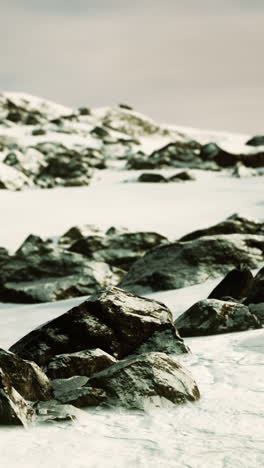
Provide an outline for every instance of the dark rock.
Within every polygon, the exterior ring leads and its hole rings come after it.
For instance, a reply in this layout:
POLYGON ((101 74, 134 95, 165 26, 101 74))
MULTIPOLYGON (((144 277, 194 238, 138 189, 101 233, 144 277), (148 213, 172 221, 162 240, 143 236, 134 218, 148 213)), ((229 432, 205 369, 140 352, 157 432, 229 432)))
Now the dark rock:
POLYGON ((7 114, 6 119, 15 123, 17 123, 21 121, 22 120, 22 116, 19 112, 15 111, 11 111, 7 114))
POLYGON ((77 110, 79 111, 79 115, 82 116, 89 116, 91 113, 90 109, 87 107, 81 107, 77 110))
POLYGON ((34 412, 31 407, 23 398, 12 386, 9 377, 0 367, 0 425, 20 425, 27 426, 32 420, 34 412))
POLYGON ((248 145, 253 146, 255 147, 258 146, 264 146, 264 135, 258 135, 253 137, 245 143, 248 145))
POLYGON ((135 169, 156 169, 170 167, 184 167, 201 168, 202 161, 199 157, 201 146, 198 142, 192 141, 184 142, 186 141, 176 141, 178 142, 168 144, 160 149, 155 151, 149 155, 140 152, 132 154, 128 161, 128 168, 135 169))
POLYGON ((182 172, 176 174, 172 176, 168 179, 168 182, 172 182, 187 181, 191 181, 196 179, 190 174, 190 173, 186 171, 182 171, 182 172))
POLYGON ((105 401, 106 397, 105 392, 101 389, 94 388, 85 386, 88 382, 88 378, 78 376, 67 379, 62 379, 54 380, 53 382, 55 393, 55 397, 58 402, 65 404, 70 404, 76 407, 80 408, 82 407, 97 406, 105 401))
POLYGON ((8 252, 5 248, 1 247, 0 248, 0 266, 7 262, 9 258, 9 256, 8 252))
POLYGON ((34 136, 38 136, 45 135, 46 133, 46 131, 44 129, 40 128, 36 128, 32 130, 32 135, 34 136))
POLYGON ((247 296, 249 292, 253 282, 253 276, 249 268, 244 265, 239 266, 241 267, 229 271, 222 281, 218 284, 210 294, 207 298, 221 299, 225 296, 230 296, 235 299, 241 300, 247 296))
POLYGON ((95 126, 91 132, 91 134, 100 137, 98 138, 103 138, 108 137, 109 133, 105 128, 98 126, 96 126, 96 128, 95 126))
POLYGON ((48 378, 42 370, 38 366, 36 363, 24 360, 12 353, 5 351, 0 348, 0 367, 9 378, 11 384, 20 395, 27 400, 49 400, 52 396, 52 388, 48 378))
POLYGON ((264 267, 260 269, 253 281, 252 287, 245 302, 247 304, 253 304, 264 303, 264 267))
POLYGON ((232 153, 225 150, 214 143, 210 143, 203 146, 200 154, 201 158, 205 161, 212 161, 216 163, 220 168, 226 168, 233 167, 237 165, 237 163, 242 163, 246 166, 255 168, 259 167, 263 167, 264 163, 264 152, 249 153, 249 154, 232 153))
POLYGON ((249 304, 248 307, 251 313, 255 315, 262 324, 263 327, 264 325, 264 302, 260 302, 262 303, 254 304, 249 304))
POLYGON ((128 111, 133 111, 133 107, 132 107, 129 105, 124 103, 120 103, 119 106, 121 109, 130 110, 128 111))
POLYGON ((167 241, 166 237, 154 232, 118 232, 108 231, 107 235, 94 235, 83 238, 73 243, 69 250, 73 252, 79 253, 87 257, 96 261, 106 262, 107 264, 128 270, 133 263, 138 259, 147 251, 167 241))
POLYGON ((139 176, 138 181, 138 182, 149 183, 166 183, 167 181, 167 180, 163 175, 155 173, 143 173, 139 176))
POLYGON ((89 224, 85 224, 85 225, 78 226, 74 226, 67 230, 59 239, 59 243, 61 244, 70 245, 74 242, 94 234, 102 234, 102 233, 99 228, 93 225, 89 224))
POLYGON ((32 114, 28 114, 25 120, 25 124, 28 125, 37 125, 41 122, 40 121, 36 116, 37 115, 32 114))
POLYGON ((81 376, 87 376, 89 377, 98 372, 113 365, 116 361, 112 356, 100 349, 92 349, 90 350, 86 350, 75 353, 57 355, 48 363, 46 373, 52 379, 65 379, 76 375, 81 376))
POLYGON ((205 236, 214 236, 220 234, 245 234, 264 235, 264 223, 261 223, 249 218, 244 217, 238 214, 234 214, 225 220, 217 224, 207 228, 198 230, 190 233, 182 237, 179 241, 189 241, 205 236))
POLYGON ((231 267, 244 263, 250 268, 255 269, 263 262, 264 256, 264 236, 256 236, 233 234, 235 235, 224 235, 203 237, 187 242, 177 242, 156 247, 147 253, 133 264, 128 273, 120 283, 120 287, 136 294, 145 294, 161 290, 175 289, 203 282, 209 279, 217 278, 227 273, 231 267))
POLYGON ((105 263, 93 261, 87 261, 87 258, 77 253, 67 251, 60 247, 53 244, 49 241, 44 241, 37 236, 30 235, 18 250, 14 256, 10 256, 7 262, 4 263, 1 268, 0 291, 0 301, 5 302, 32 303, 52 301, 91 294, 103 287, 117 284, 123 276, 123 271, 114 268, 112 269, 105 263))
MULTIPOLYGON (((69 353, 95 348, 99 348, 120 359, 134 352, 142 345, 152 338, 155 333, 171 331, 171 340, 173 340, 174 352, 180 354, 188 350, 174 328, 171 311, 164 305, 155 301, 135 296, 116 288, 110 288, 92 296, 85 302, 57 318, 37 328, 24 337, 11 347, 11 351, 16 353, 23 358, 29 357, 40 365, 46 365, 55 355, 69 353)), ((165 342, 166 348, 169 343, 165 342)))
POLYGON ((245 330, 261 328, 261 323, 257 317, 249 311, 248 307, 242 304, 221 301, 216 299, 207 299, 198 302, 195 304, 179 317, 176 319, 175 324, 183 337, 213 335, 223 333, 245 331, 245 330))
POLYGON ((88 385, 105 390, 107 397, 106 403, 111 406, 115 405, 133 409, 147 410, 152 407, 160 407, 181 404, 187 401, 193 401, 198 400, 200 396, 198 388, 193 378, 189 372, 174 359, 163 353, 151 352, 153 353, 144 354, 137 356, 133 356, 118 363, 112 366, 108 369, 97 374, 89 380, 88 385))

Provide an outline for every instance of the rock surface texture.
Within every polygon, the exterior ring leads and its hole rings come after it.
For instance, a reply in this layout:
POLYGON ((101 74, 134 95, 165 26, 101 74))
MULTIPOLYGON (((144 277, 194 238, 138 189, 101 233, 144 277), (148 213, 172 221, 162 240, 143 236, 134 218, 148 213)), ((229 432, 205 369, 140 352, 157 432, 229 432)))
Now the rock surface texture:
POLYGON ((148 410, 154 407, 167 407, 183 403, 187 401, 193 401, 198 400, 200 396, 198 388, 193 378, 189 372, 174 359, 163 353, 151 352, 153 353, 144 354, 137 356, 133 356, 118 363, 106 370, 101 372, 90 379, 88 385, 103 389, 106 393, 107 397, 106 403, 109 405, 121 406, 132 409, 148 410))
POLYGON ((175 325, 179 330, 182 336, 186 337, 191 336, 195 336, 212 335, 222 333, 245 331, 245 330, 261 328, 262 324, 255 314, 251 313, 247 306, 238 303, 230 302, 226 302, 214 299, 207 299, 198 302, 176 319, 175 325))
POLYGON ((120 284, 121 287, 136 294, 143 294, 161 290, 175 289, 184 287, 203 282, 210 278, 216 278, 227 273, 233 266, 242 263, 246 264, 249 268, 256 268, 260 266, 264 259, 264 236, 231 234, 233 235, 219 235, 202 237, 188 242, 177 242, 157 247, 146 253, 143 257, 133 264, 131 268, 120 284))
MULTIPOLYGON (((188 351, 182 340, 178 335, 173 324, 171 311, 164 305, 155 301, 135 296, 117 288, 109 288, 94 295, 79 306, 72 309, 68 312, 34 330, 13 345, 10 350, 25 359, 29 358, 40 365, 45 365, 55 356, 59 354, 72 353, 89 349, 99 348, 119 359, 137 351, 143 345, 154 339, 156 345, 158 333, 169 332, 171 346, 177 355, 188 351)), ((167 350, 168 344, 167 340, 164 344, 160 341, 161 352, 164 345, 167 350)))

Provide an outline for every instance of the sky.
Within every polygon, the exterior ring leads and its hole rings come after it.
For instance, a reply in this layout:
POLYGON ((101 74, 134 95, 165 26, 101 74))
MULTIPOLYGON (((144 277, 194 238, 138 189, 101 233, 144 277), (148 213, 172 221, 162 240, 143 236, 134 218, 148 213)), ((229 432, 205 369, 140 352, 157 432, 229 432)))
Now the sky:
POLYGON ((161 122, 254 134, 264 132, 263 114, 264 94, 264 4, 262 0, 58 0, 0 0, 0 91, 21 91, 42 96, 73 107, 114 105, 123 102, 161 122))

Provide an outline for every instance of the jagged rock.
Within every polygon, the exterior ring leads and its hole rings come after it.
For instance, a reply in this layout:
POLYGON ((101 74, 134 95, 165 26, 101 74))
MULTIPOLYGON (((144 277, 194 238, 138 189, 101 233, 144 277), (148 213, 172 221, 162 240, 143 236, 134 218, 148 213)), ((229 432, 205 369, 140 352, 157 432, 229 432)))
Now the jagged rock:
POLYGON ((189 372, 174 359, 163 353, 152 352, 128 358, 112 366, 108 369, 97 374, 89 380, 88 385, 105 390, 107 397, 106 403, 111 406, 115 405, 133 409, 147 410, 153 407, 171 406, 183 403, 187 401, 193 401, 198 400, 200 396, 198 388, 193 378, 189 372))
POLYGON ((241 267, 229 271, 222 281, 215 287, 208 297, 214 299, 221 299, 224 297, 229 296, 235 299, 241 300, 247 296, 251 288, 253 281, 253 276, 249 268, 243 265, 239 266, 241 267))
POLYGON ((264 256, 264 236, 242 235, 235 234, 231 235, 223 235, 202 237, 188 242, 177 242, 159 246, 146 253, 145 255, 134 263, 120 284, 120 287, 136 294, 145 294, 161 290, 175 289, 188 286, 206 281, 209 278, 217 278, 225 274, 230 270, 230 266, 234 266, 244 263, 250 268, 256 268, 263 262, 264 256))
POLYGON ((64 379, 58 379, 53 381, 54 390, 56 400, 64 404, 70 404, 76 407, 80 408, 82 407, 97 406, 105 401, 106 397, 105 392, 101 389, 94 388, 85 386, 88 381, 88 377, 81 377, 77 376, 72 378, 64 379))
POLYGON ((167 180, 163 175, 156 173, 143 173, 139 176, 138 181, 138 182, 149 183, 166 183, 167 181, 167 180))
POLYGON ((0 189, 6 189, 16 191, 24 189, 24 188, 32 186, 32 184, 29 178, 25 175, 16 169, 2 162, 0 162, 0 189))
POLYGON ((9 257, 8 261, 3 264, 1 268, 0 289, 0 300, 3 302, 22 302, 29 303, 53 301, 73 297, 90 294, 104 287, 117 284, 123 276, 123 271, 114 268, 112 269, 105 263, 93 261, 87 261, 87 258, 77 253, 67 251, 60 247, 53 244, 49 241, 44 241, 37 236, 29 236, 26 240, 14 255, 9 257))
POLYGON ((256 147, 257 146, 264 146, 264 135, 258 135, 256 136, 255 136, 248 140, 246 143, 248 145, 256 147))
POLYGON ((39 402, 35 405, 35 409, 37 416, 37 423, 65 422, 64 421, 74 422, 82 417, 82 412, 75 407, 69 404, 65 405, 60 403, 55 400, 51 400, 47 402, 39 402))
POLYGON ((8 375, 0 368, 0 425, 21 425, 25 426, 32 421, 33 416, 34 412, 31 407, 17 391, 13 388, 8 375))
POLYGON ((52 388, 48 378, 42 370, 38 366, 36 363, 24 360, 12 353, 4 350, 0 348, 0 367, 9 378, 11 384, 20 395, 27 400, 49 400, 52 396, 52 388))
POLYGON ((252 287, 245 302, 247 304, 253 304, 264 303, 264 267, 260 269, 253 281, 252 287))
POLYGON ((201 168, 202 161, 199 157, 201 146, 198 142, 192 141, 184 142, 186 141, 177 141, 174 143, 170 143, 148 155, 141 152, 134 153, 128 158, 128 162, 127 164, 129 169, 156 169, 170 167, 184 167, 201 168))
POLYGON ((175 182, 186 181, 190 181, 195 180, 195 176, 194 178, 190 173, 186 171, 182 171, 182 172, 176 174, 170 177, 169 176, 168 182, 175 182))
POLYGON ((176 319, 175 324, 182 336, 186 337, 191 336, 200 336, 242 331, 261 328, 261 321, 253 314, 249 310, 244 304, 230 302, 226 302, 215 299, 207 299, 198 302, 176 319))
POLYGON ((74 242, 94 234, 103 234, 101 230, 97 227, 93 225, 89 224, 84 224, 86 225, 74 226, 72 227, 65 232, 59 239, 59 243, 61 244, 70 245, 74 243, 74 242))
POLYGON ((91 110, 87 107, 81 107, 77 110, 79 111, 79 115, 82 116, 89 116, 91 114, 91 110))
MULTIPOLYGON (((174 353, 183 353, 188 351, 182 340, 178 335, 174 327, 170 310, 164 305, 155 301, 135 296, 116 288, 109 288, 92 296, 83 303, 64 314, 30 332, 9 349, 23 358, 29 358, 40 365, 45 365, 57 354, 71 353, 94 348, 99 348, 119 359, 124 357, 134 352, 142 345, 152 338, 155 333, 171 331, 171 337, 174 353)), ((169 343, 165 343, 166 348, 169 343)))
POLYGON ((96 373, 109 367, 115 363, 116 359, 109 354, 97 348, 97 349, 86 350, 75 353, 57 355, 48 363, 46 372, 50 379, 65 379, 76 375, 81 376, 87 376, 89 377, 96 373))
POLYGON ((166 237, 154 232, 113 232, 113 230, 107 232, 105 236, 99 235, 92 235, 78 240, 70 246, 70 251, 78 253, 96 261, 106 262, 107 264, 128 270, 131 265, 147 251, 154 247, 168 241, 166 237))
POLYGON ((182 237, 179 241, 189 241, 205 236, 212 236, 220 234, 245 234, 264 235, 264 223, 257 222, 256 220, 242 216, 236 213, 229 217, 225 220, 217 224, 207 228, 198 230, 190 233, 182 237))

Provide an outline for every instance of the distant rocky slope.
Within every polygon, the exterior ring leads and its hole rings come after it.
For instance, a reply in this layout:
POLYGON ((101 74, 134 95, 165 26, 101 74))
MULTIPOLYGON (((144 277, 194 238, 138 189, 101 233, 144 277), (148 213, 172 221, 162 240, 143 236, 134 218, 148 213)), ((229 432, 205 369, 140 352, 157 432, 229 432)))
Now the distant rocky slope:
POLYGON ((84 107, 74 110, 34 96, 18 93, 1 93, 0 98, 0 189, 19 190, 32 187, 49 188, 60 186, 77 186, 89 184, 95 171, 109 167, 118 159, 124 168, 131 169, 187 168, 216 170, 231 169, 235 175, 241 176, 247 167, 261 170, 264 166, 264 152, 263 137, 257 136, 248 140, 248 137, 200 133, 189 129, 183 131, 171 126, 161 125, 123 105, 116 108, 91 109, 84 107))

